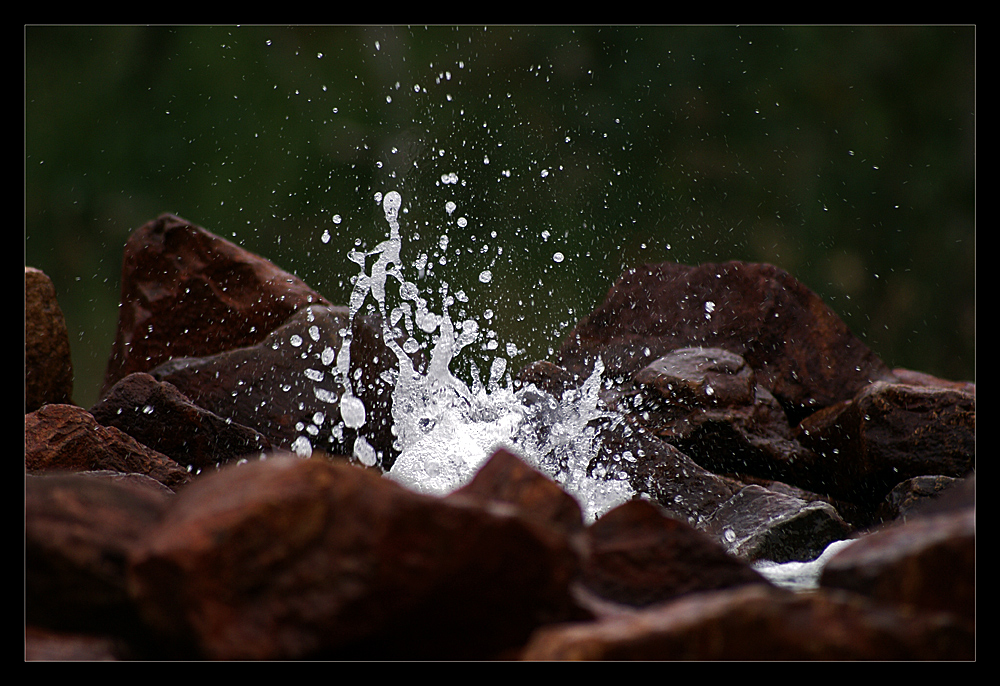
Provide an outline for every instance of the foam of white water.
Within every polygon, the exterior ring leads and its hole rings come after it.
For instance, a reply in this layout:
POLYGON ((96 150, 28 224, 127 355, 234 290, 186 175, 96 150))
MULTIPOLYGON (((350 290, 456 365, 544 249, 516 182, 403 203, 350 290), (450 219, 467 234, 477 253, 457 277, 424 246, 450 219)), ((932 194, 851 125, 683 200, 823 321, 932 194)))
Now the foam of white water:
POLYGON ((817 588, 822 571, 825 566, 835 554, 854 541, 852 540, 841 540, 832 542, 817 559, 807 562, 795 562, 779 563, 767 561, 763 561, 753 564, 754 568, 763 576, 776 585, 795 590, 808 590, 817 588))
MULTIPOLYGON (((515 392, 506 373, 507 359, 498 356, 491 364, 488 386, 484 388, 476 377, 471 388, 451 373, 450 364, 463 348, 478 339, 479 323, 471 319, 460 323, 457 331, 447 309, 455 302, 446 283, 441 284, 442 314, 430 312, 416 285, 403 278, 399 213, 402 202, 399 192, 387 193, 382 202, 391 236, 367 253, 352 251, 349 258, 361 267, 348 304, 353 319, 370 293, 382 314, 384 340, 398 359, 399 367, 392 396, 393 431, 399 456, 386 476, 423 493, 446 494, 466 483, 498 446, 506 446, 561 484, 567 492, 577 497, 588 521, 634 495, 626 480, 593 477, 588 470, 601 445, 594 421, 614 421, 616 417, 600 407, 599 394, 603 368, 599 361, 592 375, 578 391, 568 391, 560 400, 531 386, 515 392), (426 373, 417 372, 408 354, 420 348, 417 329, 425 335, 435 334, 426 373), (391 308, 389 303, 391 278, 398 283, 399 304, 391 308), (369 256, 377 257, 369 273, 365 271, 369 256)), ((361 429, 367 420, 364 403, 354 395, 349 374, 351 337, 348 329, 337 357, 337 377, 345 389, 340 400, 342 419, 346 427, 361 429)), ((367 464, 374 464, 377 459, 371 446, 362 436, 354 446, 355 457, 367 464)))

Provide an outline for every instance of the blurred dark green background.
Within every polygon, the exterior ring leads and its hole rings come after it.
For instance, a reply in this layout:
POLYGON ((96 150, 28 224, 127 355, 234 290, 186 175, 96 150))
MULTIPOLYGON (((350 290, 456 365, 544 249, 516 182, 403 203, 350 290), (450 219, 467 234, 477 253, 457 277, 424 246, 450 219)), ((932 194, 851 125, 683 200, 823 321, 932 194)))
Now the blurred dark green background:
POLYGON ((87 407, 95 400, 116 327, 122 248, 131 231, 165 211, 180 215, 294 272, 334 302, 345 303, 357 268, 345 255, 356 244, 371 250, 389 231, 375 194, 397 189, 403 196, 404 259, 411 279, 421 273, 409 264, 425 253, 433 267, 419 283, 436 294, 441 281, 461 295, 451 314, 479 319, 482 336, 455 366, 464 375, 514 346, 510 370, 549 356, 570 326, 596 306, 625 267, 642 262, 764 261, 783 267, 811 287, 887 362, 955 379, 975 379, 975 27, 177 27, 30 27, 25 28, 25 262, 51 276, 69 325, 76 373, 74 400, 87 407), (477 278, 487 268, 494 276, 488 284, 477 278))

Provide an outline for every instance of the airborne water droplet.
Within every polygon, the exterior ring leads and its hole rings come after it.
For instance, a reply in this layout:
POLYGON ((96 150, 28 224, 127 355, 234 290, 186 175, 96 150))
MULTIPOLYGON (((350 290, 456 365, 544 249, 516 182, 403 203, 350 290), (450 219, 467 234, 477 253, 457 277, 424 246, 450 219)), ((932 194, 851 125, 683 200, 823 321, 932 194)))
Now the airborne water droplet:
POLYGON ((357 397, 345 394, 341 399, 340 407, 341 415, 345 425, 349 428, 357 429, 364 425, 366 420, 366 409, 363 402, 357 397))

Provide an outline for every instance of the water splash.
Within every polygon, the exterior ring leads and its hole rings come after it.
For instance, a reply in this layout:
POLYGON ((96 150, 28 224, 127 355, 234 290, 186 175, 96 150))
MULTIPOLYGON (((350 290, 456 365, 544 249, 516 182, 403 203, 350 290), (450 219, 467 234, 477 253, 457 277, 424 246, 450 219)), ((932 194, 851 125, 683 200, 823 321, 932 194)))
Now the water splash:
MULTIPOLYGON (((491 363, 487 385, 482 384, 474 364, 471 388, 451 373, 450 364, 461 351, 479 337, 479 323, 471 318, 456 324, 448 313, 455 300, 447 283, 440 283, 441 315, 430 311, 417 286, 403 277, 399 217, 402 199, 397 191, 386 193, 382 202, 391 235, 368 253, 352 250, 348 257, 361 267, 350 297, 349 310, 352 321, 371 294, 382 316, 384 341, 398 359, 398 370, 392 394, 393 435, 398 456, 386 476, 418 491, 445 495, 467 482, 497 447, 505 446, 561 484, 566 491, 577 498, 588 521, 634 495, 628 483, 593 467, 601 446, 600 427, 622 420, 617 414, 603 408, 599 398, 604 366, 598 361, 593 373, 580 389, 567 391, 560 400, 532 385, 515 390, 507 370, 507 359, 497 356, 491 363), (426 372, 417 371, 409 355, 420 348, 419 336, 435 335, 426 372), (398 305, 394 293, 387 287, 398 283, 398 305), (376 258, 369 272, 365 268, 372 256, 376 258)), ((335 371, 344 391, 340 400, 343 423, 350 428, 360 429, 367 421, 365 405, 353 392, 349 375, 351 335, 345 329, 335 371)), ((375 452, 362 436, 355 441, 354 456, 365 464, 375 463, 375 452)))

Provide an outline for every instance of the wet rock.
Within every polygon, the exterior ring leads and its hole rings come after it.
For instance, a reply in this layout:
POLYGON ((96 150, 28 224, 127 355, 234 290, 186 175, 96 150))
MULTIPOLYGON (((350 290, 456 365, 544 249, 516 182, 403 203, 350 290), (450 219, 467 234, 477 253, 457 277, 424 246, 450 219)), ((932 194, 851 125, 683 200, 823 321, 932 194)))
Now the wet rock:
POLYGON ((799 594, 759 584, 685 596, 672 602, 639 611, 608 616, 599 621, 543 627, 534 633, 521 658, 527 660, 969 660, 975 658, 975 633, 948 614, 921 614, 874 603, 861 596, 835 591, 799 594))
POLYGON ((567 539, 548 527, 535 525, 510 505, 475 506, 468 502, 416 494, 370 471, 348 465, 274 455, 264 461, 232 466, 198 480, 175 498, 161 523, 134 557, 130 575, 132 589, 146 619, 165 640, 186 645, 192 654, 214 659, 273 659, 324 656, 348 659, 395 658, 452 659, 490 657, 523 644, 531 630, 541 624, 573 617, 569 586, 579 562, 567 539))
POLYGON ((119 323, 102 390, 102 396, 118 381, 131 373, 146 372, 174 357, 203 356, 258 343, 300 309, 309 304, 329 304, 326 300, 299 279, 260 257, 178 217, 165 214, 134 231, 125 246, 119 323))
POLYGON ((568 536, 582 532, 584 527, 583 517, 579 504, 553 481, 528 465, 519 457, 508 450, 502 448, 495 451, 469 482, 445 497, 452 498, 465 498, 484 503, 491 502, 507 503, 515 506, 523 513, 537 523, 547 523, 562 531, 568 536))
POLYGON ((623 423, 606 427, 601 433, 601 443, 598 456, 591 468, 591 473, 615 475, 625 478, 637 493, 646 495, 663 507, 668 514, 701 529, 723 503, 727 502, 742 486, 738 481, 719 476, 701 467, 686 454, 642 428, 623 423))
POLYGON ((215 414, 259 431, 276 447, 308 455, 314 450, 351 456, 359 434, 372 448, 372 454, 362 461, 388 469, 395 461, 394 437, 392 433, 391 396, 398 360, 383 342, 381 323, 373 317, 356 317, 352 327, 351 368, 353 392, 365 405, 365 423, 359 428, 346 427, 340 417, 340 401, 344 388, 335 377, 342 339, 341 332, 351 326, 347 308, 316 305, 302 309, 256 345, 199 358, 176 358, 150 371, 154 378, 172 384, 193 402, 215 414))
POLYGON ((794 473, 788 464, 794 462, 804 450, 794 441, 787 416, 768 390, 756 382, 756 374, 741 356, 716 348, 683 348, 672 351, 637 372, 617 406, 655 434, 685 452, 703 467, 716 473, 772 479, 787 479, 794 473))
POLYGON ((900 383, 916 386, 947 388, 968 393, 975 395, 975 383, 964 381, 953 381, 939 378, 932 375, 917 371, 900 368, 895 368, 893 373, 900 383))
POLYGON ((879 382, 862 389, 855 398, 818 412, 800 423, 798 441, 817 455, 812 461, 799 463, 802 485, 852 501, 870 503, 875 509, 896 485, 909 478, 927 475, 943 475, 957 478, 967 475, 975 466, 975 395, 946 388, 914 386, 879 382))
POLYGON ((749 485, 738 492, 728 501, 720 506, 705 525, 723 543, 730 554, 749 561, 766 560, 777 562, 810 561, 819 556, 831 542, 848 538, 852 529, 841 517, 835 508, 825 502, 815 501, 810 502, 756 485, 749 485))
POLYGON ((72 405, 50 405, 25 415, 25 468, 28 473, 61 472, 82 472, 100 470, 147 475, 173 490, 190 481, 191 477, 187 470, 168 457, 145 446, 116 428, 101 426, 87 411, 72 405))
POLYGON ((941 476, 922 476, 909 479, 898 484, 887 496, 879 515, 880 521, 892 521, 898 519, 904 520, 909 516, 918 512, 930 501, 952 488, 962 480, 951 477, 941 476))
POLYGON ((25 266, 25 413, 32 412, 48 403, 72 404, 73 372, 68 333, 64 317, 57 300, 55 289, 50 279, 40 270, 25 266))
POLYGON ((613 286, 603 304, 577 324, 561 347, 557 363, 585 379, 597 356, 601 356, 609 377, 626 379, 651 362, 678 348, 701 347, 720 348, 743 357, 756 373, 757 379, 797 421, 801 415, 854 396, 858 390, 872 381, 893 378, 890 370, 813 292, 784 271, 772 265, 732 262, 691 267, 674 263, 647 264, 628 271, 613 286))
POLYGON ((257 431, 214 414, 194 404, 171 384, 158 381, 148 374, 136 373, 123 378, 89 412, 102 425, 119 429, 149 447, 168 456, 182 466, 200 469, 234 461, 251 454, 259 455, 271 449, 271 443, 257 431))
POLYGON ((127 561, 131 550, 158 522, 170 497, 158 490, 92 475, 28 476, 25 480, 25 613, 27 623, 56 629, 122 633, 135 631, 140 625, 128 595, 126 580, 127 561))
POLYGON ((713 590, 751 583, 768 583, 746 563, 731 556, 714 540, 680 520, 666 516, 660 507, 646 500, 632 500, 606 513, 586 529, 586 545, 587 549, 581 582, 591 592, 605 599, 631 606, 642 607, 658 603, 693 592, 713 590))
POLYGON ((976 600, 975 481, 973 477, 946 494, 972 501, 956 507, 950 506, 944 495, 923 513, 907 518, 861 538, 837 553, 824 568, 820 581, 822 586, 852 590, 888 604, 913 606, 928 610, 950 612, 974 627, 976 600))
POLYGON ((639 370, 633 377, 636 383, 653 389, 668 403, 668 407, 693 408, 708 408, 749 405, 754 402, 756 390, 756 374, 741 356, 719 348, 705 348, 698 347, 677 349, 639 370))

